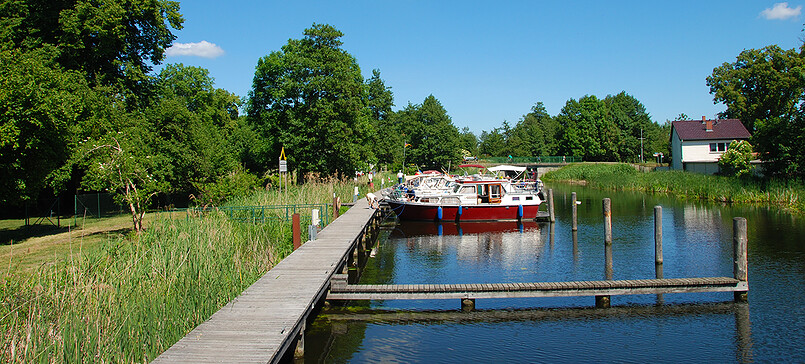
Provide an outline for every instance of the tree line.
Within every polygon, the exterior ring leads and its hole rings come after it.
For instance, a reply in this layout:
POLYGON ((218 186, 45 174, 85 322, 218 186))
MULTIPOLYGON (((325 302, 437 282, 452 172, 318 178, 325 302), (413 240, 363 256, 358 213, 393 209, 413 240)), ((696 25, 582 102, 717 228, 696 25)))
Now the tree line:
MULTIPOLYGON (((245 99, 217 87, 207 69, 171 63, 154 72, 184 21, 177 2, 160 0, 92 1, 1 0, 0 11, 0 204, 9 205, 35 199, 41 194, 80 191, 109 191, 130 208, 135 229, 141 229, 142 213, 156 194, 179 193, 190 195, 200 204, 218 204, 229 196, 272 183, 281 149, 286 151, 289 167, 302 177, 311 172, 327 175, 348 175, 380 164, 395 169, 408 165, 439 169, 461 161, 462 154, 501 156, 570 155, 593 161, 639 161, 641 141, 644 154, 667 151, 669 127, 652 121, 644 106, 626 91, 600 99, 590 95, 568 101, 557 116, 550 116, 539 102, 513 126, 507 123, 475 136, 468 128, 458 129, 439 100, 432 95, 394 111, 394 96, 376 68, 366 80, 356 59, 341 47, 343 34, 330 24, 315 24, 280 48, 257 60, 251 91, 245 99)), ((802 53, 771 48, 744 52, 736 63, 719 66, 707 81, 717 100, 729 106, 726 115, 751 121, 747 126, 756 132, 757 149, 783 173, 802 173, 802 115, 802 53), (760 84, 747 86, 743 78, 754 80, 760 84)))

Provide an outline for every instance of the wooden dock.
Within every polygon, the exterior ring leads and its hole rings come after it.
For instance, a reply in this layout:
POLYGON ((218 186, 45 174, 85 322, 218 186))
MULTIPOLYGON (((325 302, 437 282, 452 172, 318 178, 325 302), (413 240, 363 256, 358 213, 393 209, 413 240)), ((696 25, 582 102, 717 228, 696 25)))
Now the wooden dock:
POLYGON ((306 243, 283 260, 242 293, 154 360, 154 363, 233 363, 237 362, 262 363, 277 363, 300 341, 309 315, 328 291, 332 274, 346 272, 345 266, 352 265, 355 246, 372 238, 378 232, 375 224, 379 210, 369 208, 366 199, 361 199, 349 210, 318 233, 317 239, 306 243))

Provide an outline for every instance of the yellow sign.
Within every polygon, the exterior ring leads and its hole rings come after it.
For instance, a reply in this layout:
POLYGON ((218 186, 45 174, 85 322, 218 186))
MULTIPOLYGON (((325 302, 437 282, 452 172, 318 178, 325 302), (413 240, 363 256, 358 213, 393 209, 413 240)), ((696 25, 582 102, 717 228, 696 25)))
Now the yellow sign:
POLYGON ((281 150, 281 153, 279 159, 282 160, 287 160, 286 155, 285 157, 284 147, 284 145, 281 150))

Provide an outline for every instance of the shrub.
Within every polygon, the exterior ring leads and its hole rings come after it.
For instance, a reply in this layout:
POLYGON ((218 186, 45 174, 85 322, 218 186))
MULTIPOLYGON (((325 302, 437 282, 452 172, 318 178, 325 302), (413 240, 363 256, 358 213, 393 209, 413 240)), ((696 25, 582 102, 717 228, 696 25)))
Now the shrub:
POLYGON ((720 169, 722 175, 739 177, 750 176, 752 173, 750 162, 753 156, 753 150, 751 144, 746 141, 737 141, 733 140, 730 144, 727 151, 722 155, 718 162, 720 169))

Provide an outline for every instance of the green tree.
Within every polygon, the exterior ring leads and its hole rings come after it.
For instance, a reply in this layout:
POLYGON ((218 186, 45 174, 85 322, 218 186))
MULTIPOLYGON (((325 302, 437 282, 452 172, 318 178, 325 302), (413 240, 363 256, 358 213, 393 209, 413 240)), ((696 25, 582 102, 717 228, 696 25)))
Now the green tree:
POLYGON ((379 163, 391 163, 395 164, 402 163, 402 147, 403 139, 399 129, 396 124, 392 119, 393 96, 391 89, 385 85, 385 83, 380 76, 380 71, 375 69, 371 78, 366 81, 367 97, 366 104, 370 111, 372 126, 376 133, 374 137, 371 138, 372 150, 379 163))
POLYGON ((48 46, 35 50, 12 49, 0 46, 0 203, 14 203, 36 198, 46 186, 46 180, 54 178, 53 173, 64 164, 72 151, 71 140, 75 138, 77 124, 84 112, 84 98, 90 90, 79 73, 62 69, 54 60, 55 49, 48 46))
POLYGON ((492 156, 494 157, 506 155, 506 144, 505 135, 501 128, 493 128, 490 132, 482 131, 481 135, 479 138, 479 153, 485 156, 492 156))
POLYGON ((741 52, 734 63, 726 63, 714 69, 713 74, 706 79, 715 102, 724 103, 728 108, 721 116, 740 119, 753 135, 751 140, 763 163, 764 173, 770 175, 805 178, 805 120, 803 116, 803 102, 805 102, 805 57, 805 46, 801 47, 799 53, 795 49, 784 50, 773 44, 762 49, 752 49, 741 52))
POLYGON ((733 140, 730 144, 727 150, 723 153, 718 162, 721 174, 729 176, 743 177, 751 175, 752 172, 750 163, 753 158, 753 150, 751 144, 747 141, 744 140, 738 141, 733 140))
POLYGON ((240 161, 233 145, 230 140, 237 125, 239 98, 231 93, 214 87, 214 81, 206 69, 195 67, 188 67, 181 64, 172 64, 166 66, 157 77, 156 86, 157 99, 146 111, 145 115, 150 127, 156 134, 158 141, 153 143, 154 153, 161 155, 171 162, 165 177, 172 191, 163 192, 192 191, 194 184, 211 182, 235 169, 240 161))
POLYGON ((143 230, 143 217, 152 197, 169 189, 168 181, 170 174, 171 160, 155 152, 153 145, 160 142, 152 126, 141 111, 128 111, 126 103, 114 88, 96 90, 88 96, 86 103, 91 110, 89 117, 81 123, 85 137, 78 144, 68 163, 63 167, 60 175, 66 177, 79 170, 83 175, 80 183, 84 189, 92 191, 106 191, 112 194, 116 200, 128 206, 132 215, 133 229, 138 232, 143 230))
POLYGON ((618 161, 640 161, 641 152, 645 159, 646 153, 657 147, 658 140, 663 138, 660 134, 660 126, 653 122, 641 102, 624 91, 614 96, 610 95, 603 100, 607 107, 608 116, 619 130, 618 161))
POLYGON ((707 83, 714 98, 714 103, 724 103, 728 109, 721 114, 722 117, 740 119, 748 130, 753 133, 756 129, 755 124, 759 121, 779 117, 790 118, 795 112, 805 96, 805 74, 803 68, 805 61, 799 52, 794 49, 784 50, 773 44, 762 49, 751 49, 741 52, 734 63, 725 63, 714 69, 712 75, 707 77, 707 83))
POLYGON ((411 146, 407 148, 406 164, 413 163, 421 167, 428 167, 438 169, 447 168, 450 163, 455 163, 461 159, 459 141, 459 133, 443 106, 434 96, 430 95, 419 105, 410 104, 405 108, 397 113, 397 123, 411 146))
POLYGON ((592 161, 618 161, 619 130, 616 125, 608 118, 606 105, 596 97, 587 95, 577 101, 573 99, 569 100, 556 118, 560 128, 559 137, 559 154, 580 157, 592 161))
POLYGON ((364 165, 366 160, 373 159, 369 146, 369 138, 373 133, 369 112, 366 106, 364 81, 355 58, 341 48, 343 33, 329 25, 314 24, 311 28, 305 30, 303 39, 292 39, 278 51, 273 52, 258 61, 248 104, 248 120, 255 130, 267 143, 266 153, 260 158, 264 165, 275 165, 275 161, 284 146, 290 167, 301 173, 313 171, 331 174, 337 171, 349 173, 364 165))
POLYGON ((557 148, 557 142, 556 135, 558 126, 555 119, 548 114, 542 102, 539 102, 534 105, 529 113, 525 115, 515 126, 511 134, 515 140, 512 141, 512 151, 514 155, 523 156, 546 156, 555 155, 557 148))
POLYGON ((164 51, 175 38, 170 29, 181 29, 183 21, 177 1, 155 0, 119 0, 107 1, 85 0, 4 0, 0 8, 3 29, 0 33, 1 41, 12 43, 15 48, 29 50, 51 45, 58 49, 57 62, 66 69, 79 71, 89 80, 98 84, 122 86, 121 91, 134 91, 134 95, 141 95, 148 85, 148 75, 153 64, 158 64, 164 59, 164 51))
POLYGON ((477 156, 478 152, 478 147, 479 141, 477 136, 467 127, 463 127, 460 132, 459 139, 459 147, 464 150, 468 152, 470 156, 477 156))

